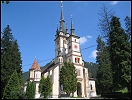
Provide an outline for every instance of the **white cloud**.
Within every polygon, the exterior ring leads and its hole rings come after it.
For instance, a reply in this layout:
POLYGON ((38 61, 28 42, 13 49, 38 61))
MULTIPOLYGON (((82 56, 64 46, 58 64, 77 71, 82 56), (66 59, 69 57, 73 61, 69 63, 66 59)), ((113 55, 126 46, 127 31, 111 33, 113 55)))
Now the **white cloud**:
POLYGON ((111 1, 110 4, 114 6, 115 5, 120 2, 116 1, 111 1))
POLYGON ((87 36, 87 38, 92 38, 92 36, 87 36))
POLYGON ((86 37, 82 37, 79 39, 80 45, 85 43, 86 41, 87 43, 87 38, 86 37))
POLYGON ((83 36, 85 37, 80 37, 79 42, 80 42, 80 46, 81 45, 87 42, 88 38, 92 38, 92 36, 83 36))
POLYGON ((96 58, 97 54, 96 55, 97 50, 93 50, 95 51, 92 51, 91 56, 90 54, 89 58, 96 58))

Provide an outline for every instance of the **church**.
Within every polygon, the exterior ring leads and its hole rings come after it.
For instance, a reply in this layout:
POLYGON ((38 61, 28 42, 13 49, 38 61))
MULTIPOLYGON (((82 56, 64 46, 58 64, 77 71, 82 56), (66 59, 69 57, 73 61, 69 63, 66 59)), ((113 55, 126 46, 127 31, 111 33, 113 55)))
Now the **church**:
POLYGON ((52 83, 52 91, 50 95, 53 98, 60 98, 63 91, 62 90, 60 85, 59 84, 59 76, 60 70, 63 65, 63 63, 64 61, 72 63, 74 63, 75 69, 76 67, 77 79, 77 89, 74 93, 74 97, 78 97, 79 96, 88 98, 92 96, 96 96, 96 94, 95 81, 91 78, 89 78, 88 73, 88 69, 84 67, 84 60, 82 59, 82 55, 80 49, 79 39, 80 37, 75 34, 75 31, 73 21, 71 16, 71 25, 70 34, 67 27, 65 24, 65 22, 63 12, 63 5, 61 5, 60 23, 60 27, 57 26, 54 42, 55 42, 55 57, 48 66, 41 70, 39 65, 35 58, 34 62, 29 70, 29 78, 26 83, 25 81, 24 87, 24 91, 26 91, 26 86, 28 81, 34 81, 36 89, 35 90, 35 98, 39 98, 40 96, 39 92, 39 88, 38 88, 41 77, 46 77, 49 75, 51 79, 52 83))

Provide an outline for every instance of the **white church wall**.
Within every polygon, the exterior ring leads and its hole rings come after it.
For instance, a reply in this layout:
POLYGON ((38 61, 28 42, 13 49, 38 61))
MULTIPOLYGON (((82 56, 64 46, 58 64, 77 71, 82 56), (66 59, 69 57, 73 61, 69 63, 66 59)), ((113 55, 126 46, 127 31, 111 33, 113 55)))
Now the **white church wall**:
POLYGON ((97 96, 96 92, 95 81, 93 80, 89 80, 90 92, 89 94, 91 98, 92 97, 97 96))
POLYGON ((59 92, 59 66, 58 66, 54 68, 54 76, 55 76, 53 80, 54 81, 53 86, 52 94, 53 98, 58 98, 59 92))
POLYGON ((34 70, 30 70, 30 78, 34 78, 34 70))

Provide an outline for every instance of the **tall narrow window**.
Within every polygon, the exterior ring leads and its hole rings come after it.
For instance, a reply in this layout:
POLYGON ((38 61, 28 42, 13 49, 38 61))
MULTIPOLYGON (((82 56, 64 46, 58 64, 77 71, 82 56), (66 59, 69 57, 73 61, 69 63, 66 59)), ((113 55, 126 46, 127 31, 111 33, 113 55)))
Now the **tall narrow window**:
POLYGON ((75 41, 76 43, 76 38, 75 41))
POLYGON ((92 91, 92 84, 90 86, 92 91))
POLYGON ((77 76, 80 76, 80 69, 76 69, 77 76))
POLYGON ((78 58, 78 63, 80 63, 80 58, 78 58))
POLYGON ((71 62, 71 59, 69 59, 69 62, 71 62))
POLYGON ((75 64, 77 62, 77 58, 75 58, 75 64))

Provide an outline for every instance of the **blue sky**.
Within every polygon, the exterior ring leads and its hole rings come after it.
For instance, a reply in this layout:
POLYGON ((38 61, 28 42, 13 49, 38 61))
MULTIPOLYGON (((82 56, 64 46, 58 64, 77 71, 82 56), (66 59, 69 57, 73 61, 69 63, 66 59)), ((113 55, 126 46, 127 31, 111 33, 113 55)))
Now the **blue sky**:
MULTIPOLYGON (((17 39, 19 47, 21 53, 22 61, 23 71, 28 71, 31 67, 35 57, 40 61, 38 65, 43 66, 52 60, 55 56, 55 43, 54 41, 56 32, 57 24, 58 23, 59 23, 60 18, 61 6, 61 2, 59 1, 10 1, 10 3, 8 4, 1 4, 1 32, 3 32, 3 29, 8 25, 10 25, 11 30, 12 28, 12 33, 15 39, 17 39)), ((94 45, 97 45, 96 40, 99 34, 100 35, 101 35, 100 31, 96 31, 98 30, 98 26, 97 25, 99 22, 98 18, 99 18, 98 12, 103 5, 104 3, 107 7, 109 6, 116 12, 115 15, 120 18, 120 21, 123 28, 125 28, 124 19, 127 16, 131 16, 131 2, 129 1, 82 1, 64 1, 63 3, 64 19, 66 24, 67 21, 69 31, 70 33, 71 14, 72 16, 75 30, 75 34, 80 37, 80 48, 85 50, 81 51, 84 61, 91 62, 96 62, 96 46, 87 49, 83 49, 94 45)))

